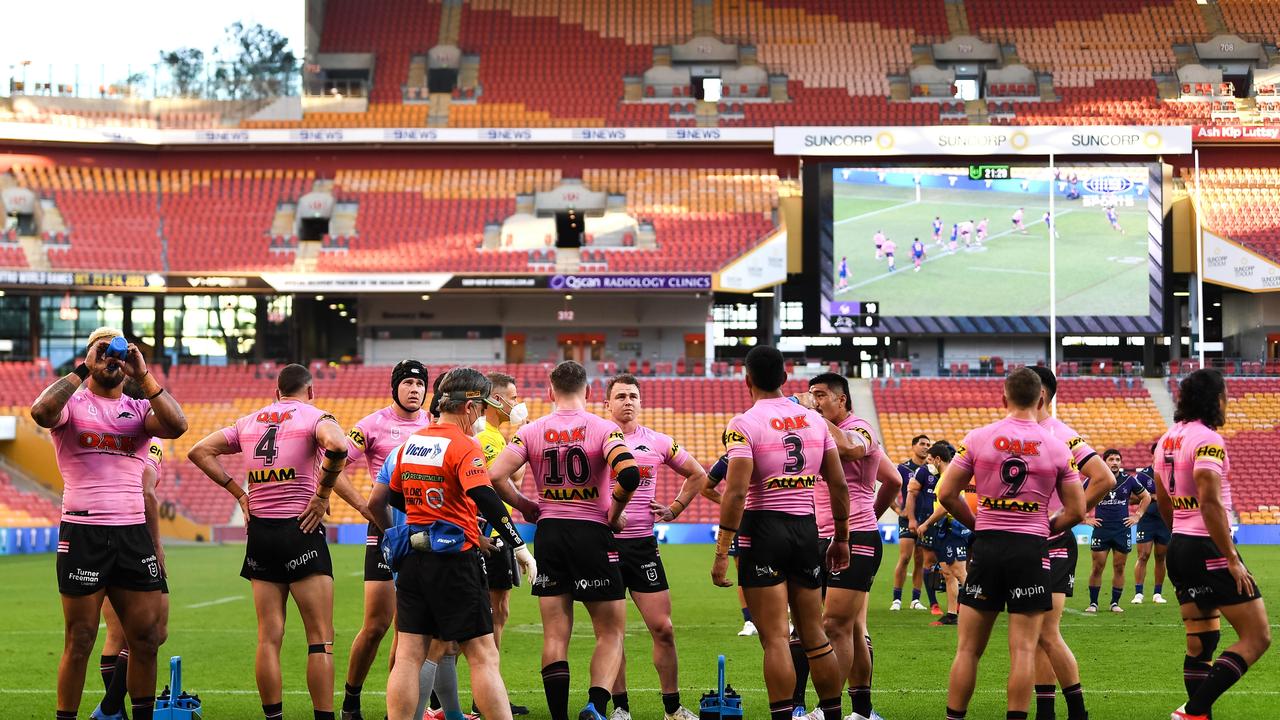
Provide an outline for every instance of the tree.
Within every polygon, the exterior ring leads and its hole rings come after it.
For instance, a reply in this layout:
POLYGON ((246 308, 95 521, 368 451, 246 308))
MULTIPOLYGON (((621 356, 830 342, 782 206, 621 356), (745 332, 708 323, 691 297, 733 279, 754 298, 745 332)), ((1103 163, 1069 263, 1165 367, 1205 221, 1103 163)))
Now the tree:
POLYGON ((191 97, 199 94, 201 87, 201 81, 204 71, 204 53, 198 49, 184 47, 171 51, 160 51, 160 62, 168 68, 173 92, 177 97, 191 97))
POLYGON ((253 99, 284 94, 298 70, 299 60, 288 46, 288 39, 276 31, 259 24, 247 27, 243 23, 237 22, 227 27, 224 43, 215 50, 220 63, 214 75, 214 82, 219 93, 233 99, 253 99))

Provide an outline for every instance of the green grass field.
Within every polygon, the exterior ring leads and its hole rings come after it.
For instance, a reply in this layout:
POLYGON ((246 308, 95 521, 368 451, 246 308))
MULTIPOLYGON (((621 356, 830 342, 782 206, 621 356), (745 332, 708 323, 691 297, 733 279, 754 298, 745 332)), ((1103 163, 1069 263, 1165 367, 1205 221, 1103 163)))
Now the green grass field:
MULTIPOLYGON (((174 547, 168 551, 172 597, 170 636, 161 656, 183 655, 186 688, 202 696, 206 718, 217 720, 261 717, 253 676, 255 629, 247 582, 238 577, 243 548, 227 547, 174 547)), ((1126 614, 1082 615, 1088 593, 1077 593, 1063 622, 1064 632, 1079 660, 1091 716, 1096 720, 1162 718, 1185 699, 1181 676, 1183 637, 1176 605, 1125 605, 1126 614)), ((757 639, 735 637, 742 624, 734 590, 714 588, 709 581, 710 545, 688 545, 663 548, 672 590, 684 703, 696 709, 699 695, 714 684, 716 654, 727 655, 730 683, 744 695, 746 717, 765 720, 768 708, 760 672, 761 654, 757 639)), ((47 718, 53 715, 55 678, 62 640, 60 607, 53 581, 53 555, 0 557, 6 599, 0 622, 0 718, 47 718)), ((887 545, 880 575, 873 592, 869 622, 875 644, 874 706, 889 720, 941 717, 944 709, 946 677, 956 644, 952 628, 929 627, 930 615, 919 611, 888 612, 896 547, 887 545)), ((504 676, 514 701, 530 706, 533 718, 548 718, 539 677, 540 628, 535 604, 524 587, 513 597, 511 622, 502 652, 504 676)), ((340 694, 349 646, 361 620, 362 547, 334 546, 337 687, 340 694)), ((1276 717, 1280 696, 1280 661, 1273 650, 1215 708, 1218 720, 1276 717)), ((629 616, 627 642, 632 711, 637 719, 660 718, 662 711, 647 633, 633 607, 629 616)), ((1007 652, 1005 623, 1000 623, 992 640, 968 717, 977 719, 1003 717, 1007 652)), ((305 642, 295 613, 284 641, 285 717, 300 720, 312 718, 304 683, 305 642)), ((585 700, 591 629, 582 611, 572 647, 573 711, 585 700)), ((1247 559, 1265 594, 1280 589, 1280 547, 1247 547, 1247 559)), ((388 641, 365 688, 366 718, 381 718, 388 641)), ((86 717, 101 695, 94 651, 81 718, 86 717)), ((1086 586, 1088 553, 1082 553, 1078 588, 1086 586)), ((1224 626, 1221 649, 1234 641, 1234 634, 1224 626)), ((1268 595, 1273 619, 1278 619, 1274 595, 1268 595)), ((1059 718, 1066 715, 1059 697, 1059 718)))
MULTIPOLYGON (((1047 197, 1011 193, 925 188, 918 204, 911 188, 836 183, 834 193, 834 263, 847 256, 849 265, 849 288, 836 291, 835 300, 880 300, 881 314, 891 316, 1044 316, 1048 314, 1048 229, 1041 219, 1048 208, 1047 197), (954 255, 932 243, 932 220, 936 214, 944 220, 944 241, 949 241, 951 223, 989 218, 988 236, 982 247, 965 250, 962 240, 954 255), (884 260, 876 260, 873 236, 880 230, 896 243, 897 271, 890 273, 884 260), (920 272, 914 272, 910 246, 917 236, 926 244, 927 256, 920 272), (1010 217, 1018 206, 1024 207, 1025 235, 1011 230, 1010 217)), ((1141 316, 1148 315, 1147 212, 1145 198, 1132 207, 1117 209, 1124 235, 1112 229, 1101 208, 1083 208, 1080 201, 1061 200, 1056 204, 1058 240, 1056 255, 1058 314, 1066 316, 1114 315, 1141 316)))

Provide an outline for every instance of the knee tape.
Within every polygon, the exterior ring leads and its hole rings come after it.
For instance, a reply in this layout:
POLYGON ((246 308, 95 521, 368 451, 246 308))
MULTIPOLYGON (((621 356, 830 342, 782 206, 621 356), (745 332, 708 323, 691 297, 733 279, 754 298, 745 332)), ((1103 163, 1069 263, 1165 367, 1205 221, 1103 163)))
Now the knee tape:
POLYGON ((332 649, 333 641, 327 641, 321 643, 308 645, 308 654, 332 654, 332 649))
POLYGON ((1220 639, 1220 631, 1215 630, 1196 633, 1187 633, 1188 637, 1195 637, 1199 639, 1201 646, 1201 650, 1199 654, 1194 656, 1187 655, 1192 659, 1200 662, 1208 662, 1212 660, 1215 651, 1220 639))

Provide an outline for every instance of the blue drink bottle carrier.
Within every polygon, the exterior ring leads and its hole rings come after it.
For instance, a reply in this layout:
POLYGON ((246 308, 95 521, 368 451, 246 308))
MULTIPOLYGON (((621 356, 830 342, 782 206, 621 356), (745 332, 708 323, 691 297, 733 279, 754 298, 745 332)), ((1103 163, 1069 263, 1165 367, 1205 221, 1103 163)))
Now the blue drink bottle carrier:
POLYGON ((718 658, 718 686, 716 690, 703 695, 701 699, 699 716, 700 720, 733 720, 743 717, 742 701, 740 695, 734 691, 732 687, 726 684, 726 669, 725 656, 721 654, 718 658))
POLYGON ((202 720, 202 706, 199 697, 188 693, 182 690, 181 673, 181 656, 175 656, 170 658, 170 682, 158 698, 155 705, 154 720, 202 720))

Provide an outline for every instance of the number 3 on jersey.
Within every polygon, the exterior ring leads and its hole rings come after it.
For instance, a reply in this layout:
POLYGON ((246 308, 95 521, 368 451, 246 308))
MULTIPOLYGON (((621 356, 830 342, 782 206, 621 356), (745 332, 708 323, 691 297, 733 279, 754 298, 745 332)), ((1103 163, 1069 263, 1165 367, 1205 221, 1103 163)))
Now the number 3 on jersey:
POLYGON ((783 442, 786 448, 787 460, 783 469, 786 474, 796 474, 803 470, 805 463, 805 458, 803 452, 803 441, 798 435, 792 434, 788 434, 783 437, 783 442))
POLYGON ((279 453, 276 444, 276 439, 279 428, 276 424, 267 427, 264 433, 254 448, 254 457, 262 460, 265 466, 272 466, 279 453))

